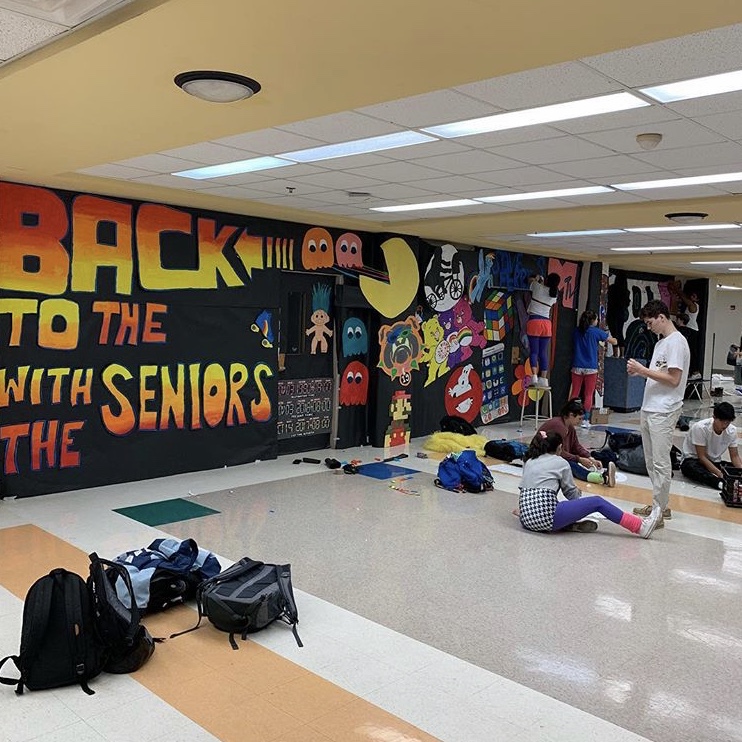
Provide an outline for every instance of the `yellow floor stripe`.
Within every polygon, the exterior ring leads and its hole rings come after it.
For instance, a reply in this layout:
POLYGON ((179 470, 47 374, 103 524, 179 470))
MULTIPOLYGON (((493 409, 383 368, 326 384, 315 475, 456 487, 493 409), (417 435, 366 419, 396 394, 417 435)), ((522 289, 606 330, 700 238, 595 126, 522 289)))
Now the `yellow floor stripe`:
MULTIPOLYGON (((253 642, 241 642, 239 651, 232 650, 225 633, 218 631, 206 621, 199 630, 158 645, 152 659, 134 675, 135 679, 169 704, 221 740, 239 742, 348 742, 387 739, 397 742, 437 742, 436 738, 253 642)), ((85 577, 88 573, 88 555, 72 545, 33 525, 0 529, 0 584, 22 600, 34 581, 54 568, 63 567, 85 577)), ((165 636, 195 624, 196 612, 183 605, 146 618, 145 622, 154 636, 165 636)))

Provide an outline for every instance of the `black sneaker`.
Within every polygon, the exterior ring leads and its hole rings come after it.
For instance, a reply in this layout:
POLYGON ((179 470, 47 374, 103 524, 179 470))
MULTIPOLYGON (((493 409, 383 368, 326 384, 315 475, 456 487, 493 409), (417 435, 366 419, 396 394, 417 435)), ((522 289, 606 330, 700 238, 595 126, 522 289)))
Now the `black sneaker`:
POLYGON ((579 521, 568 526, 562 530, 573 532, 580 532, 584 533, 597 531, 598 525, 595 521, 587 520, 582 520, 584 521, 579 521))

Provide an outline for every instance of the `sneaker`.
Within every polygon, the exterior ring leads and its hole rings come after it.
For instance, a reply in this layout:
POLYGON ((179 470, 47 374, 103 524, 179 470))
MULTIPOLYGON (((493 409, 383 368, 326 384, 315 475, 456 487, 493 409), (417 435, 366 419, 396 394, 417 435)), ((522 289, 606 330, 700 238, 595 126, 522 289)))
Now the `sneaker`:
POLYGON ((581 428, 586 429, 590 429, 591 425, 588 419, 583 419, 581 423, 581 428))
MULTIPOLYGON (((633 513, 640 516, 645 517, 650 515, 653 509, 653 505, 646 505, 648 506, 638 507, 633 509, 633 513)), ((662 518, 668 520, 672 519, 672 511, 668 506, 662 513, 662 518)))
POLYGON ((584 520, 572 524, 563 529, 564 531, 575 532, 580 532, 584 533, 597 531, 598 525, 595 521, 588 520, 584 520))
POLYGON ((662 518, 661 512, 659 506, 654 506, 649 516, 642 519, 642 524, 638 533, 641 538, 648 539, 657 527, 662 518))
POLYGON ((536 383, 537 388, 538 387, 545 388, 549 388, 549 381, 547 378, 538 376, 536 383))
POLYGON ((614 462, 609 462, 607 467, 604 472, 604 484, 609 487, 616 487, 616 466, 614 462))

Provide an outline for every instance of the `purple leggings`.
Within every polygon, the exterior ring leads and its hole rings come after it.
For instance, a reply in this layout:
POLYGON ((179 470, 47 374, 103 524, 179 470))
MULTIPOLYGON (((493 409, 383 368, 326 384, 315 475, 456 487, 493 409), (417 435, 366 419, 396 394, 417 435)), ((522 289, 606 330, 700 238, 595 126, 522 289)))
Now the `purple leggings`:
POLYGON ((624 512, 600 496, 589 496, 573 500, 559 501, 555 510, 552 531, 559 531, 593 513, 598 512, 613 522, 619 524, 624 512))
POLYGON ((528 335, 530 355, 530 363, 534 373, 537 373, 536 369, 538 369, 538 373, 545 374, 549 369, 549 346, 551 337, 541 337, 528 335))

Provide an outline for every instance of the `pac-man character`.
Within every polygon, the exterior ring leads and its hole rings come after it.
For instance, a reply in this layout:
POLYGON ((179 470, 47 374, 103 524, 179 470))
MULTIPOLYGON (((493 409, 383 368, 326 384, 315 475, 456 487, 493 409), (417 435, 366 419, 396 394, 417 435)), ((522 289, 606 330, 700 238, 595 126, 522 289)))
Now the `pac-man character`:
POLYGON ((333 241, 330 234, 326 229, 318 227, 313 227, 308 230, 304 237, 302 248, 302 263, 304 268, 310 270, 333 267, 334 262, 333 249, 333 241))
POLYGON ((352 268, 357 268, 363 266, 361 251, 361 240, 355 233, 343 233, 337 240, 335 244, 335 257, 336 263, 339 267, 352 268))
POLYGON ((383 369, 393 380, 399 380, 403 386, 407 386, 411 380, 411 370, 419 370, 419 360, 422 349, 422 342, 418 320, 414 316, 410 316, 406 320, 398 322, 391 326, 383 325, 379 331, 380 357, 378 367, 383 369))
POLYGON ((349 317, 344 324, 342 334, 342 347, 344 357, 359 355, 365 355, 368 351, 368 338, 365 326, 359 318, 349 317))
POLYGON ((272 327, 272 313, 267 310, 263 310, 257 317, 255 321, 251 326, 251 331, 260 333, 264 336, 261 342, 264 348, 273 348, 274 338, 272 327))
POLYGON ((347 365, 340 378, 339 399, 340 404, 345 406, 356 405, 366 405, 368 396, 368 381, 369 375, 367 367, 362 363, 358 361, 352 361, 347 365))

